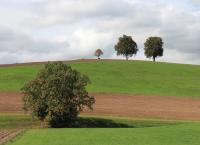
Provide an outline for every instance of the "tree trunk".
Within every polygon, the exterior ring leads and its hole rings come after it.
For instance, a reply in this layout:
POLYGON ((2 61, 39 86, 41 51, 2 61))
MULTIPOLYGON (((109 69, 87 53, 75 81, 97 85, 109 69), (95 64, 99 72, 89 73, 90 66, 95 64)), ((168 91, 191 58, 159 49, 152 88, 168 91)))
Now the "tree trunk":
POLYGON ((155 58, 157 57, 153 56, 153 62, 155 62, 155 58))
POLYGON ((128 56, 126 56, 126 60, 128 60, 128 56))
POLYGON ((45 120, 43 120, 45 119, 41 120, 41 128, 44 128, 45 126, 45 120))

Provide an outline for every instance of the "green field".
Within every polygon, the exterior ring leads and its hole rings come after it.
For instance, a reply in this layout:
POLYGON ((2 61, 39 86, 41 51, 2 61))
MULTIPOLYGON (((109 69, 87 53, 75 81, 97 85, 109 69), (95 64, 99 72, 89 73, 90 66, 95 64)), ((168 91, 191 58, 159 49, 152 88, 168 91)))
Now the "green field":
MULTIPOLYGON (((200 66, 198 65, 168 64, 170 63, 157 63, 141 61, 114 61, 112 62, 100 61, 98 62, 79 62, 70 63, 72 67, 76 69, 89 76, 92 82, 88 87, 88 92, 118 93, 125 93, 139 95, 148 95, 171 96, 179 96, 196 97, 200 97, 200 66)), ((32 65, 28 66, 3 67, 0 67, 0 91, 20 91, 20 88, 28 81, 35 77, 37 73, 42 67, 44 65, 32 65)))
POLYGON ((174 125, 157 127, 141 128, 137 128, 133 129, 129 128, 122 128, 118 129, 116 128, 108 129, 104 128, 100 129, 90 129, 86 128, 80 129, 45 129, 41 130, 41 129, 30 130, 25 133, 25 135, 14 140, 15 141, 7 144, 8 145, 45 145, 43 144, 50 145, 199 145, 200 141, 200 133, 199 135, 200 127, 200 123, 189 123, 187 124, 174 125))
MULTIPOLYGON (((83 122, 80 127, 75 127, 78 128, 86 128, 84 127, 93 128, 118 128, 135 128, 152 127, 156 127, 168 125, 175 125, 183 123, 185 123, 186 122, 174 121, 170 121, 150 119, 139 119, 115 117, 91 116, 80 116, 79 118, 85 122, 85 126, 83 122)), ((33 119, 30 115, 24 114, 0 114, 0 129, 21 129, 28 128, 26 129, 35 128, 41 128, 40 123, 37 119, 33 119)))
POLYGON ((0 129, 21 129, 30 128, 28 129, 32 128, 36 128, 40 127, 40 122, 34 119, 29 115, 19 114, 0 114, 0 129))
POLYGON ((112 121, 116 123, 126 124, 131 127, 127 128, 77 128, 55 129, 39 129, 40 125, 37 121, 33 121, 30 116, 26 115, 18 114, 0 114, 0 129, 25 128, 36 128, 34 129, 28 129, 23 135, 16 138, 5 145, 45 145, 43 144, 50 145, 199 145, 200 139, 200 122, 171 121, 159 120, 139 119, 112 117, 86 117, 82 116, 82 118, 91 119, 101 120, 102 119, 106 120, 107 122, 112 121))
POLYGON ((140 120, 130 118, 108 117, 86 117, 82 116, 82 118, 99 119, 105 119, 107 122, 111 120, 116 123, 122 123, 131 127, 127 128, 83 128, 49 129, 40 129, 40 124, 36 121, 32 121, 30 116, 26 115, 18 114, 17 115, 11 114, 0 114, 0 123, 1 121, 0 129, 20 128, 30 125, 29 127, 33 127, 36 129, 31 129, 27 130, 23 136, 19 136, 13 140, 12 140, 5 145, 45 145, 43 144, 50 145, 199 145, 200 139, 200 122, 171 121, 159 120, 140 119, 140 120))
MULTIPOLYGON (((195 122, 175 121, 139 119, 128 118, 106 117, 101 116, 93 117, 81 116, 79 119, 81 122, 79 127, 86 127, 88 128, 43 129, 40 128, 40 122, 33 120, 29 115, 15 114, 0 114, 0 129, 25 128, 27 129, 23 136, 19 136, 5 145, 87 145, 200 145, 200 122, 195 122)), ((190 65, 146 62, 142 61, 99 61, 97 62, 70 62, 70 65, 84 74, 88 75, 92 83, 88 85, 88 90, 91 94, 93 92, 108 93, 124 93, 136 95, 147 95, 170 96, 175 96, 200 97, 200 65, 190 65)), ((13 66, 7 67, 0 67, 0 91, 15 91, 19 92, 21 87, 27 82, 35 77, 38 72, 43 66, 41 63, 36 65, 13 66)))

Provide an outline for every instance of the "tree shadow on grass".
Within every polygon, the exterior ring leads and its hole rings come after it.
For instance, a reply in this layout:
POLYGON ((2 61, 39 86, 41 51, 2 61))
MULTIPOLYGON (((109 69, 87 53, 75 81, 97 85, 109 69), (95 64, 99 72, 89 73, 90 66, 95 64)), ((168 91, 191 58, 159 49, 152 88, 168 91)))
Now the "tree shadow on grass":
POLYGON ((115 121, 109 119, 95 118, 85 118, 79 117, 74 123, 68 126, 68 127, 73 128, 132 128, 135 127, 124 123, 115 122, 115 121))

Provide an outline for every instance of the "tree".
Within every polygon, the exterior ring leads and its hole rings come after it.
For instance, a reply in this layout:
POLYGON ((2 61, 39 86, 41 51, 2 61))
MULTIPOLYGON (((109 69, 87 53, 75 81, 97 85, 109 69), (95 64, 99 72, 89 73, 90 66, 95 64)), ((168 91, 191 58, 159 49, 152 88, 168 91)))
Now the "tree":
POLYGON ((88 77, 73 69, 68 65, 64 64, 61 62, 55 62, 46 64, 44 68, 40 71, 36 78, 26 84, 22 89, 24 95, 23 99, 24 103, 24 110, 31 112, 34 116, 38 117, 42 121, 47 120, 52 127, 59 127, 68 126, 76 120, 79 113, 81 111, 86 107, 92 110, 92 106, 95 102, 94 97, 90 96, 86 90, 86 85, 90 82, 88 77))
POLYGON ((99 57, 97 58, 100 59, 100 56, 103 55, 103 51, 101 49, 97 49, 95 52, 95 56, 99 57))
POLYGON ((126 60, 128 60, 128 58, 133 56, 134 54, 136 55, 138 50, 137 45, 137 43, 133 40, 131 36, 122 35, 124 36, 119 38, 119 42, 118 42, 116 46, 115 44, 115 50, 117 51, 117 55, 122 55, 126 57, 126 60))
POLYGON ((164 52, 163 48, 163 44, 164 44, 162 40, 162 38, 158 37, 149 37, 144 44, 144 48, 146 57, 149 58, 153 57, 153 61, 155 62, 156 57, 161 56, 163 56, 163 50, 164 52))

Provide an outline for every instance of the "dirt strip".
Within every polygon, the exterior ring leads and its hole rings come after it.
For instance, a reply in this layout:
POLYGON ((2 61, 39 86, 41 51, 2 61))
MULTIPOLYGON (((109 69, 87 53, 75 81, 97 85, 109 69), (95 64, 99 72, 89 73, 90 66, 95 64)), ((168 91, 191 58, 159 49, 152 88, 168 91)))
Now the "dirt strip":
POLYGON ((109 115, 118 116, 131 117, 152 118, 171 119, 192 120, 200 120, 200 99, 189 98, 173 97, 167 97, 145 96, 134 96, 122 94, 94 94, 94 97, 95 95, 97 101, 94 108, 94 111, 92 112, 87 111, 86 114, 101 115, 109 115))
POLYGON ((12 113, 24 111, 22 109, 22 97, 23 95, 19 93, 13 92, 0 92, 0 113, 7 113, 5 112, 12 113))
MULTIPOLYGON (((173 97, 168 97, 146 96, 134 96, 123 94, 110 94, 96 93, 92 94, 96 99, 96 103, 93 111, 84 111, 83 115, 84 114, 95 115, 102 115, 107 116, 105 115, 118 116, 131 117, 152 118, 170 119, 193 120, 200 120, 200 99, 189 98, 173 97)), ((22 112, 22 95, 19 93, 15 93, 5 92, 0 94, 0 113, 11 112, 11 113, 18 112, 22 112)))

